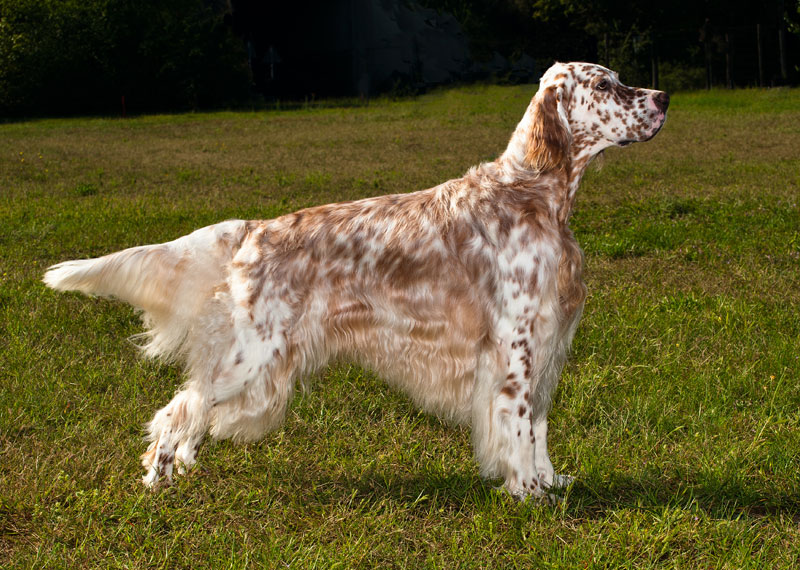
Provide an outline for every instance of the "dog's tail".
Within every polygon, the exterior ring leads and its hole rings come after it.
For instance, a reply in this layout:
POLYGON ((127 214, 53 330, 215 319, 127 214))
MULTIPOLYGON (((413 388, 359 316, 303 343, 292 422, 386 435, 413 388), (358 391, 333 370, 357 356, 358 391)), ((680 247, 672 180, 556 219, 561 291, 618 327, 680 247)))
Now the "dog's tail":
POLYGON ((143 321, 149 330, 143 336, 149 340, 142 347, 148 356, 172 357, 179 353, 190 330, 204 313, 204 306, 226 283, 229 264, 247 232, 247 222, 235 220, 206 227, 173 241, 162 244, 135 247, 94 259, 66 261, 50 267, 42 279, 47 286, 60 291, 78 291, 91 295, 115 297, 143 310, 143 321))

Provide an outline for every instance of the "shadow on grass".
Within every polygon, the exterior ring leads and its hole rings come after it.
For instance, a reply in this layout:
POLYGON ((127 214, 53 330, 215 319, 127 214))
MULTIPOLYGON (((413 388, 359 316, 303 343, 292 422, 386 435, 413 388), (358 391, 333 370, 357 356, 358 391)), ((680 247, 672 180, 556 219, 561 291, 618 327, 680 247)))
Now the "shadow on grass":
MULTIPOLYGON (((558 510, 565 518, 595 520, 606 519, 611 513, 630 510, 659 513, 668 508, 701 514, 709 518, 724 520, 755 519, 771 516, 787 516, 800 523, 800 497, 793 493, 779 490, 760 491, 732 480, 712 480, 690 483, 684 481, 633 478, 622 474, 612 474, 607 477, 580 476, 570 488, 555 493, 564 498, 564 502, 554 506, 542 500, 527 501, 526 506, 558 510)), ((315 479, 300 483, 315 489, 312 499, 322 506, 347 502, 356 503, 364 507, 384 507, 388 502, 404 509, 428 510, 433 507, 450 511, 491 509, 500 505, 518 503, 499 489, 501 481, 484 481, 473 471, 467 469, 445 473, 425 472, 415 475, 401 476, 385 470, 375 469, 365 473, 326 478, 317 470, 315 479)))
POLYGON ((569 490, 565 511, 572 516, 587 518, 603 518, 611 511, 628 510, 661 511, 665 508, 702 512, 710 518, 731 520, 743 518, 755 518, 783 515, 800 522, 800 497, 794 493, 776 489, 769 490, 757 489, 755 485, 744 485, 733 477, 726 479, 708 477, 691 482, 664 478, 637 478, 615 473, 607 477, 580 477, 569 490))
POLYGON ((403 509, 428 510, 433 507, 450 511, 462 510, 466 505, 481 509, 500 502, 507 497, 496 491, 492 483, 481 479, 475 474, 465 472, 444 474, 440 473, 425 473, 403 476, 379 470, 373 470, 366 473, 325 477, 318 472, 316 478, 308 484, 314 489, 313 498, 321 506, 340 504, 344 502, 359 504, 363 507, 378 508, 391 504, 403 509))

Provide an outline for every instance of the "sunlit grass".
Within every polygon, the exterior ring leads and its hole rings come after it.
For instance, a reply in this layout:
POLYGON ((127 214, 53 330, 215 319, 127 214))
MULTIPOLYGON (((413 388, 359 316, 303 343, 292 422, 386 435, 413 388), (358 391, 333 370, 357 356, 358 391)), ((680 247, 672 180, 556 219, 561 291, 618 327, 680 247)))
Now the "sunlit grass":
POLYGON ((442 91, 410 101, 373 100, 369 106, 329 107, 278 111, 32 121, 0 125, 0 566, 7 568, 84 567, 315 567, 788 568, 797 565, 800 511, 800 363, 800 152, 800 92, 791 89, 677 94, 665 130, 650 143, 607 152, 602 168, 587 173, 571 224, 586 253, 587 306, 551 415, 551 454, 558 470, 578 477, 561 506, 513 503, 479 478, 471 454, 468 429, 449 426, 420 412, 367 371, 345 365, 326 370, 294 404, 284 427, 255 445, 209 444, 200 453, 198 469, 165 492, 149 493, 139 483, 143 425, 182 382, 179 369, 141 360, 128 337, 142 330, 132 309, 118 303, 49 291, 39 281, 45 266, 66 259, 99 255, 130 246, 167 240, 225 218, 266 218, 314 204, 430 187, 500 154, 535 88, 481 86, 442 91))

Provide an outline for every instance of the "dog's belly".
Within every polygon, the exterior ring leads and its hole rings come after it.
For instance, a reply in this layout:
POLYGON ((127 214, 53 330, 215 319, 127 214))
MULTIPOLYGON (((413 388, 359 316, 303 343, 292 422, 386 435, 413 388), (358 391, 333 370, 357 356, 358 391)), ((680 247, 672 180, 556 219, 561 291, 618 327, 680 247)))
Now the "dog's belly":
POLYGON ((427 411, 447 419, 466 424, 470 417, 471 399, 477 360, 477 354, 474 343, 460 342, 430 337, 425 333, 414 332, 410 336, 388 329, 370 331, 373 343, 359 348, 352 356, 364 365, 370 368, 392 385, 409 395, 416 404, 427 411))
POLYGON ((373 370, 390 384, 408 394, 415 403, 427 411, 456 422, 465 423, 470 418, 471 400, 480 343, 485 328, 476 303, 466 291, 443 289, 410 298, 383 294, 342 299, 329 307, 323 320, 328 339, 335 348, 335 356, 353 360, 373 370))

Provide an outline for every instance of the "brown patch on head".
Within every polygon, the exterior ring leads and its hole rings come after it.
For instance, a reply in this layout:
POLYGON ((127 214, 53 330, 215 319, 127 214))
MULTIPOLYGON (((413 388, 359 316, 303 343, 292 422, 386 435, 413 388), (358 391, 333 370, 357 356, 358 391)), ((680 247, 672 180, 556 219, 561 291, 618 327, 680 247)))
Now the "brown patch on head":
POLYGON ((615 88, 613 93, 615 102, 616 102, 624 109, 629 111, 634 108, 636 99, 639 94, 637 89, 618 84, 615 88))

